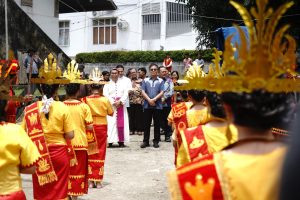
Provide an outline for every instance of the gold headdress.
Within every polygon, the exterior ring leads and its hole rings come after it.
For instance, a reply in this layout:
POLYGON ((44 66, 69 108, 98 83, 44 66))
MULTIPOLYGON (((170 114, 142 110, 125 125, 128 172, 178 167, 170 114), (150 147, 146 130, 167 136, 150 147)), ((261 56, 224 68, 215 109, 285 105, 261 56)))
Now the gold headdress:
POLYGON ((77 64, 75 60, 72 60, 67 66, 67 70, 63 73, 63 77, 69 80, 70 82, 71 83, 75 83, 84 84, 88 81, 81 79, 80 78, 80 71, 78 69, 78 62, 77 64))
POLYGON ((102 73, 99 69, 99 67, 98 69, 97 67, 93 69, 89 76, 89 84, 105 84, 108 82, 103 81, 103 78, 102 73))
POLYGON ((44 65, 40 68, 39 73, 39 78, 35 78, 31 79, 31 82, 33 83, 37 83, 50 84, 48 85, 55 84, 66 84, 70 83, 70 80, 66 79, 63 78, 61 70, 57 65, 56 59, 54 58, 53 54, 50 53, 46 59, 44 61, 44 65))
POLYGON ((211 80, 214 80, 219 78, 222 77, 222 74, 219 63, 221 59, 220 57, 222 54, 222 52, 215 49, 215 53, 212 55, 216 58, 212 60, 214 64, 210 64, 208 74, 204 73, 201 65, 197 65, 196 61, 193 64, 189 69, 186 74, 185 79, 180 81, 184 84, 183 85, 175 87, 176 90, 184 90, 199 89, 203 90, 204 89, 206 90, 210 88, 211 83, 211 80))
MULTIPOLYGON (((236 26, 240 36, 241 44, 232 46, 231 42, 232 36, 228 37, 225 42, 225 50, 223 54, 223 63, 222 68, 219 63, 220 53, 215 53, 215 71, 219 70, 219 78, 213 78, 209 76, 197 82, 208 82, 204 84, 195 84, 196 89, 205 89, 218 92, 251 92, 255 90, 263 90, 276 93, 281 92, 300 91, 300 80, 295 80, 286 78, 287 74, 295 74, 296 50, 296 43, 293 37, 285 33, 290 25, 286 25, 274 32, 282 15, 293 5, 293 2, 289 2, 282 5, 275 11, 267 6, 269 0, 256 0, 257 8, 251 8, 250 13, 239 3, 233 1, 229 1, 238 11, 242 17, 248 29, 249 34, 250 44, 247 44, 246 36, 240 27, 236 26), (238 56, 235 56, 236 52, 238 56)), ((198 81, 194 79, 194 84, 198 81)))

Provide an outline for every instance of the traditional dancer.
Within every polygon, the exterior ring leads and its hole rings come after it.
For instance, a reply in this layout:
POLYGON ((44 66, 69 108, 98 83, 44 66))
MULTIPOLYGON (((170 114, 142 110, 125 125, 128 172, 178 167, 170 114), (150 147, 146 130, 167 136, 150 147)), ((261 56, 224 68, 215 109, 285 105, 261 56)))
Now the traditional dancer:
POLYGON ((113 110, 112 106, 109 101, 106 97, 102 95, 102 86, 104 85, 100 84, 93 84, 90 86, 91 88, 92 95, 91 95, 82 99, 83 103, 84 102, 90 107, 93 119, 94 124, 94 130, 96 135, 98 147, 99 152, 94 155, 90 155, 88 160, 89 166, 88 165, 89 180, 91 183, 92 187, 97 187, 97 184, 101 186, 104 174, 104 166, 106 153, 107 141, 107 116, 113 116, 113 110))
POLYGON ((61 73, 58 68, 57 70, 56 61, 51 53, 44 62, 44 66, 40 70, 40 75, 42 78, 32 80, 33 83, 42 83, 41 88, 43 92, 43 99, 30 105, 25 108, 25 116, 22 124, 31 139, 37 146, 39 151, 42 156, 37 163, 37 170, 33 177, 33 189, 34 199, 43 200, 64 199, 68 197, 68 186, 70 166, 70 159, 68 153, 68 148, 66 140, 71 140, 74 136, 73 122, 68 107, 63 103, 54 100, 57 94, 59 83, 67 83, 70 81, 60 79, 61 73))
POLYGON ((183 166, 169 173, 170 188, 172 199, 246 199, 250 200, 279 199, 278 195, 282 162, 286 151, 285 145, 275 139, 272 133, 272 128, 280 124, 290 109, 292 100, 286 92, 299 91, 300 80, 290 80, 282 77, 285 73, 294 72, 296 41, 290 36, 285 34, 287 26, 278 29, 277 33, 274 32, 278 21, 288 8, 292 6, 292 2, 285 3, 278 10, 274 11, 268 7, 268 1, 256 1, 257 8, 252 8, 250 13, 239 3, 231 1, 232 5, 240 12, 248 28, 250 43, 248 47, 245 33, 238 27, 241 45, 231 46, 231 37, 226 39, 222 72, 219 65, 220 53, 215 53, 215 69, 221 73, 222 78, 209 77, 205 79, 191 81, 191 85, 196 84, 198 89, 206 88, 212 91, 222 92, 222 99, 224 103, 227 116, 236 127, 238 131, 238 141, 230 145, 223 150, 183 166), (283 43, 283 38, 287 38, 287 43, 283 43), (256 25, 251 17, 255 17, 256 25))

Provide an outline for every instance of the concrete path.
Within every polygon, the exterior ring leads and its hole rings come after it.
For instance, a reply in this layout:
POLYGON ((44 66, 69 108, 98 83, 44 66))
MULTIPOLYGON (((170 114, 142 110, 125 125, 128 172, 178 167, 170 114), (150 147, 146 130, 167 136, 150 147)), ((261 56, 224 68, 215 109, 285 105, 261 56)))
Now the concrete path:
MULTIPOLYGON (((89 189, 89 194, 79 198, 83 200, 165 200, 170 198, 167 189, 166 172, 173 168, 173 159, 174 155, 171 143, 161 142, 159 148, 155 150, 152 146, 142 150, 139 146, 142 140, 142 136, 132 135, 130 144, 125 148, 108 148, 105 167, 104 187, 96 189, 89 189)), ((25 175, 23 178, 23 186, 28 200, 33 199, 32 192, 31 176, 25 175)))

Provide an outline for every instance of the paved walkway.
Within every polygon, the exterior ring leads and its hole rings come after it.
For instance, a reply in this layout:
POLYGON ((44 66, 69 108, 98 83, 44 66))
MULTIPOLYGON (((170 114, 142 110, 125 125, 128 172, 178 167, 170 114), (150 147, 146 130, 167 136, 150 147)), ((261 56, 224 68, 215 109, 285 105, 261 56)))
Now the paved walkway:
MULTIPOLYGON (((142 136, 135 135, 131 137, 131 141, 128 147, 124 148, 108 148, 105 168, 104 187, 100 189, 89 189, 89 194, 78 199, 87 200, 166 200, 170 198, 167 189, 166 172, 173 168, 173 149, 171 143, 161 142, 159 149, 154 149, 152 146, 141 150, 139 146, 142 140, 142 136)), ((33 199, 32 192, 31 176, 25 175, 23 178, 23 186, 28 200, 33 199)))

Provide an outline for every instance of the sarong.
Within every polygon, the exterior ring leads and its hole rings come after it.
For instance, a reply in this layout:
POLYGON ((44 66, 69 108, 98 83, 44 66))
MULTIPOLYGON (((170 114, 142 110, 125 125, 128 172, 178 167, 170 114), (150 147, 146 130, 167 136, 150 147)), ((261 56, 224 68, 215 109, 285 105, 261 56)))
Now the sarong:
POLYGON ((49 152, 52 162, 54 170, 57 176, 57 181, 56 181, 40 186, 36 174, 33 174, 33 187, 34 199, 37 200, 46 200, 63 199, 67 198, 68 194, 68 182, 69 178, 70 164, 66 145, 57 145, 53 144, 48 146, 49 152))
POLYGON ((97 142, 99 151, 98 153, 93 155, 89 155, 88 164, 88 168, 89 180, 92 181, 100 182, 103 180, 104 170, 104 165, 106 153, 107 139, 107 125, 95 125, 94 123, 94 130, 97 138, 97 142))
POLYGON ((88 160, 87 151, 85 150, 75 150, 76 157, 78 162, 77 161, 77 165, 70 167, 70 171, 68 187, 68 195, 71 196, 80 196, 88 193, 88 160))
POLYGON ((6 195, 0 195, 0 200, 26 200, 26 197, 22 189, 21 191, 19 191, 6 195))

